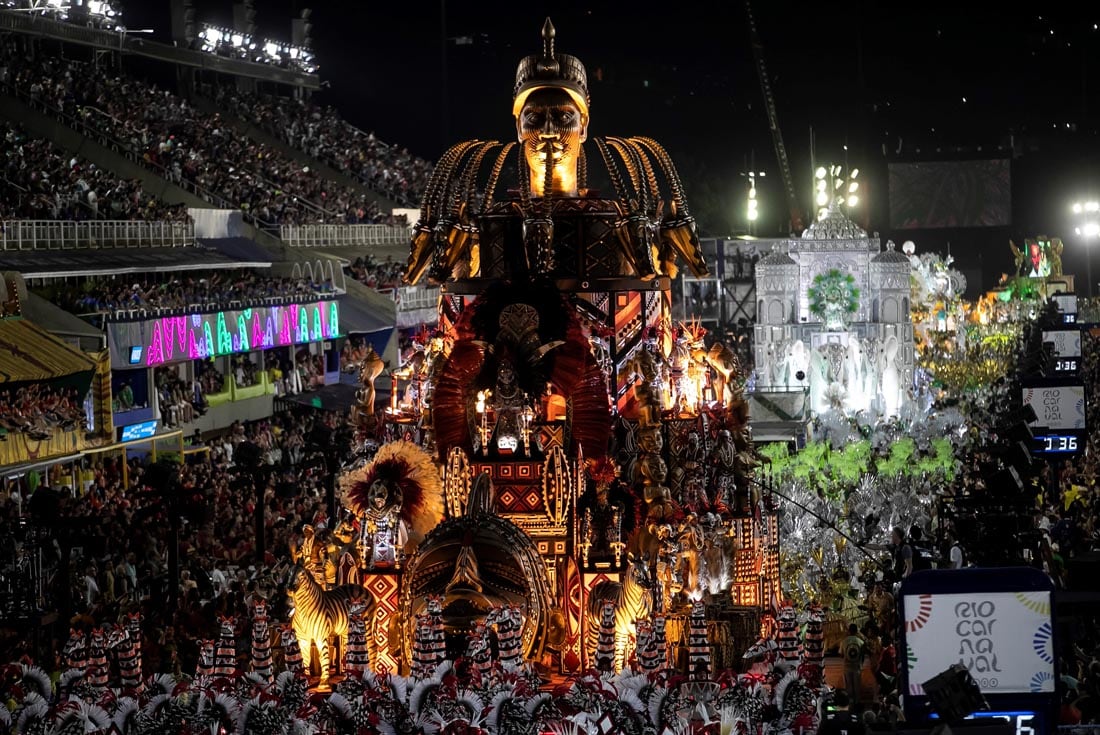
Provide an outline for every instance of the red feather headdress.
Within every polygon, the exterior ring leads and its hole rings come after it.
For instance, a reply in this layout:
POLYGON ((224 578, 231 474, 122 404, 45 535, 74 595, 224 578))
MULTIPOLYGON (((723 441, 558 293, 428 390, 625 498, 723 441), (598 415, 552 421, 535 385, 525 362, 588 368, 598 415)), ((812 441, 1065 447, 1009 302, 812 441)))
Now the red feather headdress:
POLYGON ((381 482, 389 489, 392 499, 401 501, 400 515, 408 527, 410 543, 417 544, 429 530, 443 520, 443 506, 442 489, 439 472, 430 455, 419 446, 407 441, 396 441, 380 447, 372 462, 364 467, 344 475, 340 481, 344 504, 357 516, 363 515, 370 507, 371 488, 377 482, 381 482))

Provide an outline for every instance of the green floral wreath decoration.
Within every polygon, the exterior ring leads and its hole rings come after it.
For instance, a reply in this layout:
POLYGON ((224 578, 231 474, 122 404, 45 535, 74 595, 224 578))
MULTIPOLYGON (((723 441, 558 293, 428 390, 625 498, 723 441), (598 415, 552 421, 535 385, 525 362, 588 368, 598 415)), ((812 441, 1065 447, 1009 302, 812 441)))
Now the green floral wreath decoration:
POLYGON ((843 273, 836 269, 831 269, 825 273, 817 275, 808 291, 811 313, 823 318, 831 308, 839 307, 844 314, 854 314, 858 309, 860 291, 855 285, 855 278, 850 274, 843 273))

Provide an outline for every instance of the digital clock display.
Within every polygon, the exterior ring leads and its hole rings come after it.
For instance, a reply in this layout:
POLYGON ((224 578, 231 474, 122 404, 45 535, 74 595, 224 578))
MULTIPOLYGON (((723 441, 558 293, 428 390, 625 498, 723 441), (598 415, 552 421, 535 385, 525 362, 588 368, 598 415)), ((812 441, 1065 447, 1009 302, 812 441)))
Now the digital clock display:
POLYGON ((1078 358, 1060 358, 1055 361, 1054 368, 1056 372, 1076 372, 1078 369, 1078 358))
POLYGON ((1075 453, 1079 451, 1080 441, 1078 435, 1071 435, 1053 434, 1051 435, 1039 435, 1034 437, 1036 444, 1035 451, 1039 453, 1049 454, 1062 453, 1075 453))
MULTIPOLYGON (((1016 735, 1037 735, 1043 732, 1044 719, 1038 712, 1024 711, 1012 711, 1010 712, 977 712, 965 718, 967 720, 993 720, 1008 723, 1014 727, 1016 735)), ((931 720, 939 719, 936 714, 931 714, 931 720)))
POLYGON ((1063 315, 1063 324, 1075 324, 1077 316, 1075 313, 1068 313, 1063 315))

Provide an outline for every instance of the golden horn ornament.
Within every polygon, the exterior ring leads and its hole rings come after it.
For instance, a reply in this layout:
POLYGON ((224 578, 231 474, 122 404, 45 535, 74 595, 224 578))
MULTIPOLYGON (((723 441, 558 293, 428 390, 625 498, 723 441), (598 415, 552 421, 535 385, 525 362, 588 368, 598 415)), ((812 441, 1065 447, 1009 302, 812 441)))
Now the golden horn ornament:
POLYGON ((669 217, 662 221, 660 231, 662 245, 669 250, 679 255, 691 270, 695 277, 702 278, 709 275, 709 269, 702 254, 694 218, 690 217, 669 217))
POLYGON ((432 259, 433 254, 432 241, 433 229, 420 221, 414 227, 411 243, 411 249, 405 272, 404 279, 409 285, 414 285, 420 280, 432 259))

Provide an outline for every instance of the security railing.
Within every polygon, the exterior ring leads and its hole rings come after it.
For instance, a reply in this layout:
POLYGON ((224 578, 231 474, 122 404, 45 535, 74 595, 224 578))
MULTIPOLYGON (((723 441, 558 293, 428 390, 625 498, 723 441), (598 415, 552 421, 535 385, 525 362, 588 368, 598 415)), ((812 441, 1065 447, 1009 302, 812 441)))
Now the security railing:
POLYGON ((280 230, 280 239, 289 246, 298 247, 323 247, 397 245, 406 245, 409 241, 409 230, 404 227, 376 224, 351 224, 339 225, 307 224, 305 225, 281 225, 280 230))
POLYGON ((398 310, 405 312, 429 308, 434 309, 438 307, 439 291, 438 287, 412 286, 404 286, 395 289, 394 298, 397 303, 398 310))
POLYGON ((0 249, 8 251, 15 250, 61 250, 99 248, 181 247, 193 245, 195 241, 194 223, 187 221, 145 221, 111 220, 70 221, 50 220, 9 220, 0 223, 0 249))

